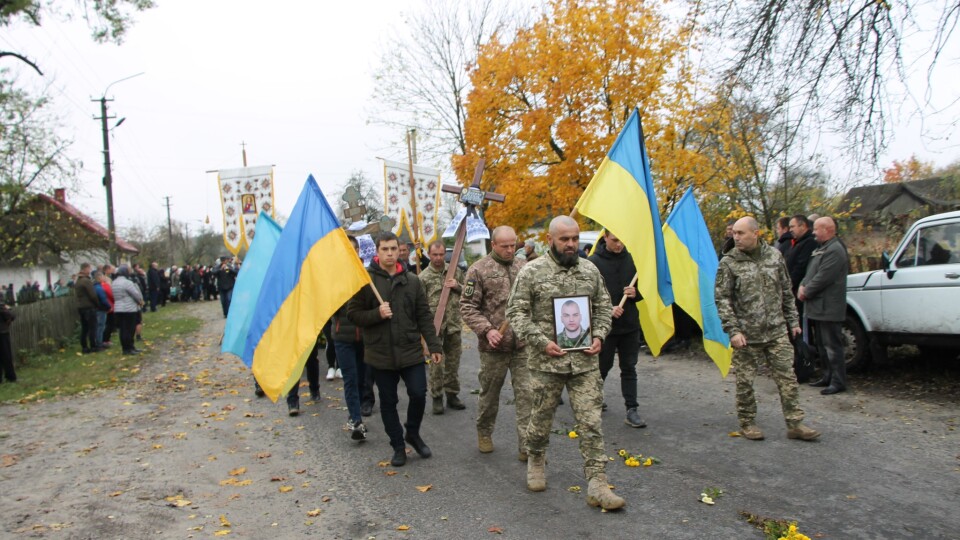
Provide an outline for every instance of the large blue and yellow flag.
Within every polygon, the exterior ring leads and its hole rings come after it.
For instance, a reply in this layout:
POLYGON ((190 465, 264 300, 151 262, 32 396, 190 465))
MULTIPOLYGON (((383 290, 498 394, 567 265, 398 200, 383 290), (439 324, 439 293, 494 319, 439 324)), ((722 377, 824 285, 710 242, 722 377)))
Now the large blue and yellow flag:
POLYGON ((638 307, 645 339, 653 355, 657 356, 675 331, 671 306, 673 299, 670 272, 663 245, 662 226, 655 194, 638 111, 635 109, 574 208, 581 214, 590 218, 615 235, 624 243, 633 258, 638 274, 636 288, 643 298, 638 307))
POLYGON ((252 357, 243 357, 246 340, 264 278, 281 233, 282 229, 267 213, 261 212, 257 220, 255 236, 242 266, 242 272, 238 274, 232 294, 229 313, 226 321, 222 343, 221 352, 228 352, 239 356, 248 367, 252 367, 252 357))
POLYGON ((312 175, 308 179, 281 234, 264 279, 246 341, 243 356, 252 358, 253 373, 266 394, 274 401, 287 392, 300 379, 305 362, 325 322, 362 287, 370 282, 370 278, 312 175))
POLYGON ((670 268, 676 303, 697 322, 703 331, 703 339, 705 351, 718 367, 723 377, 727 375, 731 364, 732 352, 729 336, 723 331, 715 300, 715 282, 718 265, 716 254, 707 226, 691 189, 689 188, 674 208, 663 227, 663 237, 670 268))

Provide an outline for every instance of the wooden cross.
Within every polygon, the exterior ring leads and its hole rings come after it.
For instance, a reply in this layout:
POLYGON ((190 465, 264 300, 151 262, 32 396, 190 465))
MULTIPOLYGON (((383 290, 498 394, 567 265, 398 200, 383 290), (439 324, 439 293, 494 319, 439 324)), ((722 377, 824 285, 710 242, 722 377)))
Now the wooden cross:
MULTIPOLYGON (((347 203, 347 207, 344 211, 344 216, 351 224, 359 221, 363 221, 366 215, 366 206, 359 204, 361 198, 360 193, 354 186, 350 186, 345 191, 341 198, 347 203)), ((396 225, 396 221, 391 217, 383 215, 378 222, 370 223, 360 230, 356 231, 349 231, 348 234, 352 236, 361 236, 367 234, 375 234, 381 231, 391 231, 396 225)))
MULTIPOLYGON (((476 207, 484 201, 505 202, 505 196, 494 192, 484 192, 479 189, 480 182, 486 159, 481 158, 478 162, 472 184, 467 188, 457 185, 443 185, 441 191, 448 193, 455 193, 459 195, 459 200, 467 209, 467 213, 458 225, 455 242, 451 256, 451 260, 445 276, 444 282, 454 278, 466 235, 468 217, 476 213, 476 207)), ((444 286, 441 293, 434 322, 437 334, 440 334, 446 307, 450 292, 450 287, 444 286)))

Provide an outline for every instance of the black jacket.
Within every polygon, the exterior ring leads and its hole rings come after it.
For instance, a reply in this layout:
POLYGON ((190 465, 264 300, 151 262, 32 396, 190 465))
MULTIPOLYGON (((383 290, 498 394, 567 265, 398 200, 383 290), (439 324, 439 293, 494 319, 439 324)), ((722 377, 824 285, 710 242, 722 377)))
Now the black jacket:
MULTIPOLYGON (((598 242, 593 255, 588 258, 599 270, 604 280, 613 305, 618 306, 623 296, 623 289, 628 286, 637 272, 632 258, 625 247, 621 253, 614 253, 607 250, 605 241, 602 237, 598 242)), ((621 317, 613 319, 610 334, 624 334, 640 329, 638 309, 636 305, 642 298, 639 293, 633 299, 629 299, 624 305, 624 312, 621 317)))
POLYGON ((430 353, 440 353, 442 349, 436 334, 432 315, 425 293, 417 276, 401 268, 393 277, 382 269, 375 260, 367 269, 372 282, 385 302, 389 302, 393 313, 391 319, 381 319, 379 312, 379 303, 370 286, 364 286, 347 304, 347 318, 362 329, 366 364, 378 369, 395 371, 424 362, 424 358, 420 338, 425 339, 430 353))
POLYGON ((791 279, 793 292, 796 294, 800 284, 806 274, 808 264, 812 253, 817 247, 817 243, 811 231, 808 230, 801 238, 796 240, 792 248, 787 252, 786 259, 787 268, 791 279))
POLYGON ((791 248, 793 244, 793 236, 791 231, 787 231, 777 239, 776 248, 780 251, 782 255, 786 258, 787 254, 791 248))
POLYGON ((232 265, 223 265, 222 267, 218 267, 215 272, 217 280, 218 288, 221 291, 228 291, 234 288, 237 272, 236 266, 232 265))
POLYGON ((156 291, 160 289, 161 285, 161 280, 159 270, 152 267, 147 270, 147 286, 148 290, 152 291, 156 291))

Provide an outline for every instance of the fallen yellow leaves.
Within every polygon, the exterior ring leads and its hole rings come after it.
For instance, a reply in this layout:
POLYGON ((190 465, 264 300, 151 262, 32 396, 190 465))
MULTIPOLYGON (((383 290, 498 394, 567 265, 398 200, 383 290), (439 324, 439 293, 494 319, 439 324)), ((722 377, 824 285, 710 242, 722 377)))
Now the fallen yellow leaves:
POLYGON ((567 490, 572 493, 580 493, 582 488, 580 487, 582 486, 572 486, 567 489, 567 490))
POLYGON ((256 458, 259 459, 265 459, 271 457, 272 454, 269 452, 261 452, 257 454, 256 453, 256 458))
POLYGON ((231 527, 231 524, 227 519, 225 515, 220 515, 219 518, 222 527, 231 527))
POLYGON ((322 511, 319 507, 315 509, 307 512, 307 516, 310 517, 315 517, 319 515, 322 511))
POLYGON ((228 485, 235 486, 247 486, 252 484, 252 479, 247 479, 239 481, 235 478, 230 478, 228 479, 222 480, 218 483, 222 486, 226 486, 228 485))
POLYGON ((321 502, 327 503, 331 501, 333 499, 329 496, 324 496, 321 498, 321 502))
POLYGON ((732 431, 734 432, 729 432, 728 435, 730 437, 741 437, 741 434, 737 431, 732 431))
POLYGON ((110 497, 116 497, 124 493, 122 492, 124 491, 116 491, 107 495, 110 497))
POLYGON ((503 532, 502 528, 495 526, 488 528, 488 532, 498 534, 503 534, 503 532))
POLYGON ((432 489, 432 484, 429 485, 417 486, 416 487, 416 488, 419 492, 424 493, 432 489))
POLYGON ((18 459, 18 455, 9 454, 5 454, 0 457, 0 467, 4 468, 9 467, 17 463, 18 459))
POLYGON ((279 492, 282 493, 286 493, 291 491, 294 489, 293 486, 288 485, 286 486, 282 486, 279 488, 279 492))
POLYGON ((274 482, 281 482, 286 480, 287 478, 283 476, 273 476, 275 477, 271 477, 271 481, 274 482))
POLYGON ((242 467, 231 470, 228 474, 231 476, 235 476, 242 475, 246 473, 247 469, 246 467, 242 467))
POLYGON ((382 461, 378 462, 378 467, 384 468, 390 465, 390 462, 387 460, 382 461))
POLYGON ((390 471, 385 471, 385 475, 388 476, 394 476, 398 474, 397 471, 393 470, 388 470, 390 471))
POLYGON ((185 499, 182 494, 177 494, 177 495, 165 497, 165 500, 169 503, 168 506, 175 507, 182 507, 191 505, 193 503, 190 501, 185 499))
POLYGON ((224 529, 222 530, 216 531, 213 536, 224 536, 230 534, 231 531, 228 529, 224 529))
POLYGON ((399 525, 396 529, 396 530, 401 531, 406 531, 410 529, 411 528, 407 525, 399 525))

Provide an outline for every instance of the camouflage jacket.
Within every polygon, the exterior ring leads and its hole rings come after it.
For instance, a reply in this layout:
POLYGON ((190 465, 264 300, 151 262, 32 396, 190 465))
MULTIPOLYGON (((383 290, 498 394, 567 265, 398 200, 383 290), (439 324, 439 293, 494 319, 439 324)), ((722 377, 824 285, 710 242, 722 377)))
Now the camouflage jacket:
POLYGON ((491 329, 501 329, 506 319, 506 309, 511 289, 521 269, 524 265, 524 261, 515 258, 509 265, 500 264, 490 254, 471 265, 466 274, 464 288, 460 301, 460 310, 463 320, 478 337, 478 349, 487 352, 510 352, 523 347, 523 343, 519 341, 511 328, 506 328, 503 338, 497 348, 492 347, 486 339, 487 332, 491 329))
POLYGON ((783 257, 778 250, 760 242, 758 252, 752 255, 735 248, 727 253, 720 262, 716 277, 715 294, 718 311, 725 332, 732 337, 737 334, 743 334, 749 343, 766 343, 777 339, 787 333, 787 328, 799 327, 798 316, 791 288, 791 282, 783 257))
MULTIPOLYGON (((454 275, 458 285, 451 289, 443 319, 443 330, 448 333, 452 333, 461 331, 460 300, 464 279, 464 272, 458 267, 454 275)), ((435 270, 432 265, 429 265, 418 275, 426 294, 431 311, 435 317, 442 292, 448 264, 441 271, 435 270)))
POLYGON ((612 322, 612 304, 601 274, 594 264, 581 257, 573 267, 565 268, 556 262, 551 253, 526 264, 518 276, 510 296, 507 309, 507 317, 517 334, 530 346, 528 352, 528 369, 547 372, 577 374, 599 369, 597 357, 587 355, 581 351, 570 351, 561 357, 547 356, 545 346, 556 338, 556 329, 554 297, 587 296, 591 299, 590 329, 593 336, 604 339, 610 331, 612 322))

